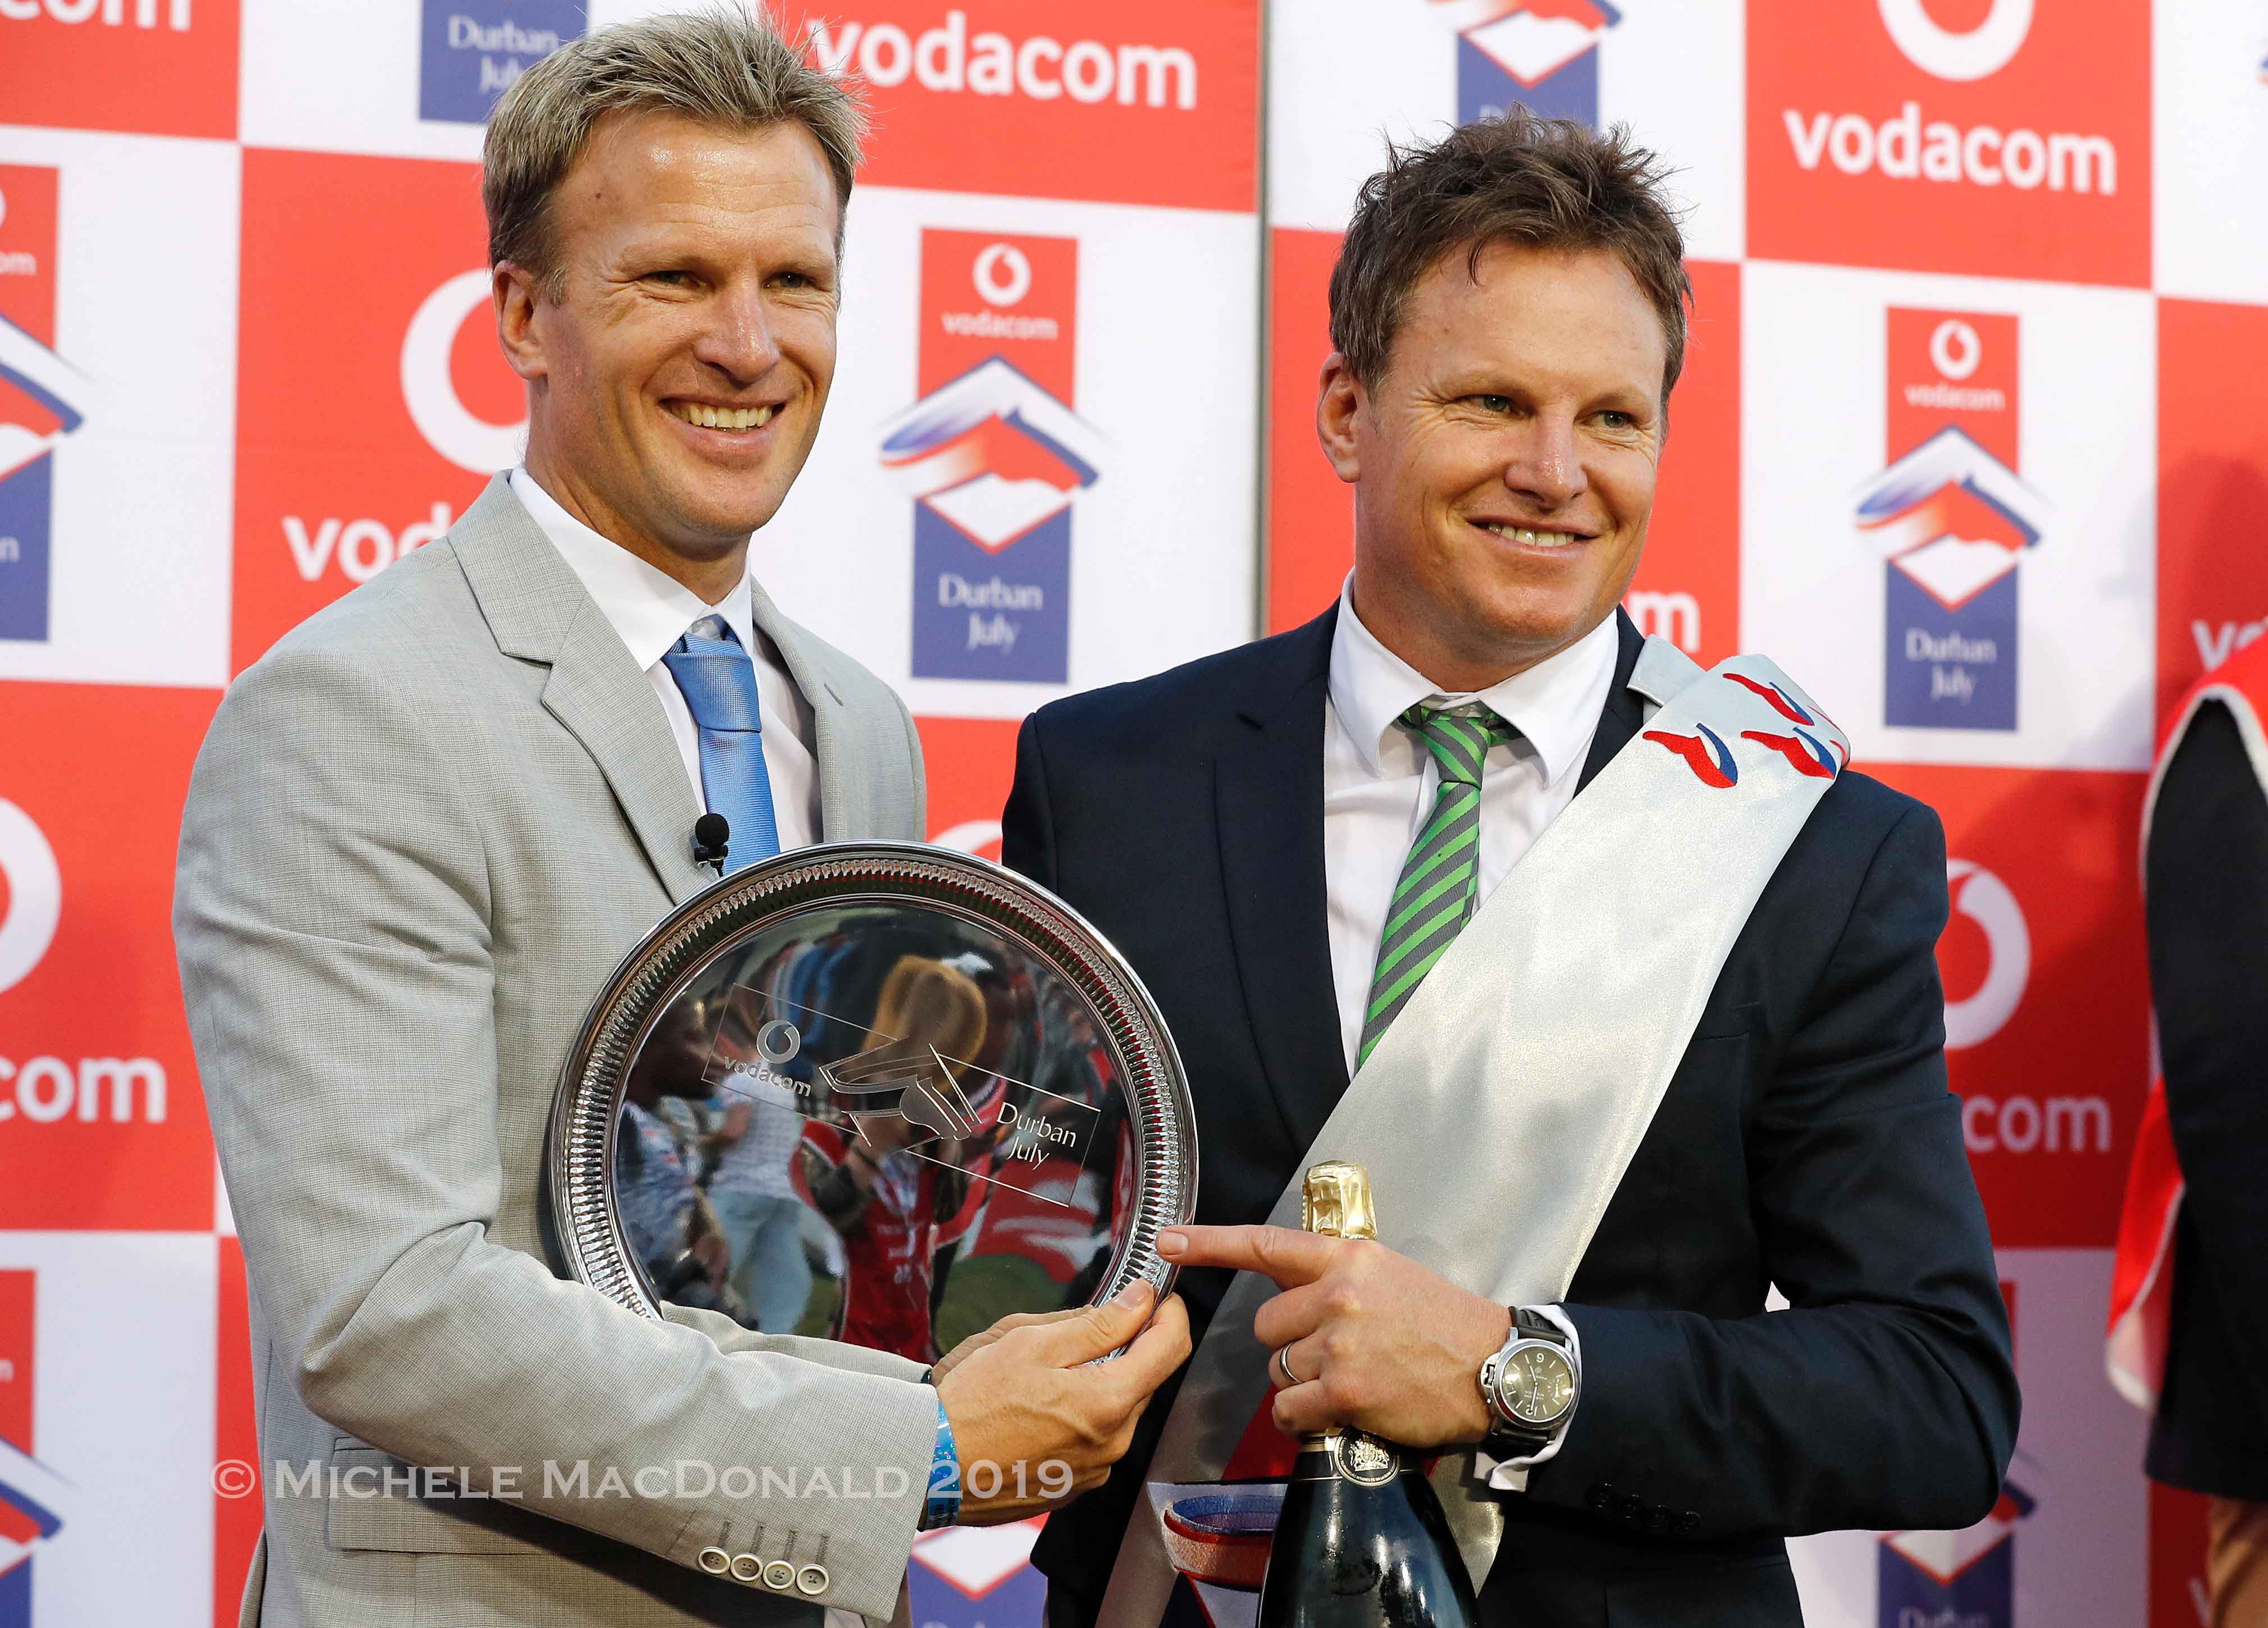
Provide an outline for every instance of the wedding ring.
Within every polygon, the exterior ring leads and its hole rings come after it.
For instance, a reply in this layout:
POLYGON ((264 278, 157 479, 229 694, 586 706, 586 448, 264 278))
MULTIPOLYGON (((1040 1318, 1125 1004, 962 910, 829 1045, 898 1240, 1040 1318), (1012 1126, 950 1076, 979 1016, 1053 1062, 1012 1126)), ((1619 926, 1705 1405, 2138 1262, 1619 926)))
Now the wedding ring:
POLYGON ((1290 1347, 1288 1344, 1284 1347, 1279 1348, 1275 1354, 1276 1366, 1283 1376, 1287 1386, 1295 1386, 1304 1382, 1299 1379, 1289 1367, 1288 1353, 1290 1347))

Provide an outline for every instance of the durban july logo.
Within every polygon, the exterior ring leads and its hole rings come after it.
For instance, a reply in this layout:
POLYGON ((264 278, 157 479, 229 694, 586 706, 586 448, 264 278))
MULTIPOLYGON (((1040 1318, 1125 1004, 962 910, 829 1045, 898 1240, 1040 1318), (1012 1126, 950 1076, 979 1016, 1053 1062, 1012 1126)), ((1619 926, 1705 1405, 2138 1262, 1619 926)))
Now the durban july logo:
POLYGON ((924 231, 918 378, 923 398, 884 429, 880 458, 914 501, 912 673, 917 678, 1004 679, 1059 684, 1068 681, 1071 531, 1074 501, 1100 478, 1101 440, 1073 411, 1077 243, 1071 239, 924 231))
POLYGON ((88 379, 53 349, 56 302, 57 172, 52 168, 0 165, 0 640, 45 641, 49 635, 54 498, 54 450, 85 426, 92 392, 88 379))
POLYGON ((1599 122, 1596 43, 1622 20, 1620 11, 1604 0, 1427 0, 1436 20, 1457 31, 1458 114, 1461 121, 1499 115, 1517 103, 1543 116, 1569 118, 1591 126, 1599 122))
POLYGON ((2041 540, 2047 505, 2019 475, 2017 317, 1890 308, 1887 314, 1887 467, 1858 495, 1854 517, 1859 535, 1886 562, 1885 722, 1891 726, 2012 731, 2018 726, 2018 572, 2024 556, 2041 540))

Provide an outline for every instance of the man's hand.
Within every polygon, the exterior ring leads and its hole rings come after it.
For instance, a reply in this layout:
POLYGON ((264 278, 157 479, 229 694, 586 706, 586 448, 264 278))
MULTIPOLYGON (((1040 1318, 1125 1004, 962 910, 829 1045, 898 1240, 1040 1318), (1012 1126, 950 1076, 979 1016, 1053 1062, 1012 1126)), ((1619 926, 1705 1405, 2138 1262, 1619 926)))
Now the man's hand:
POLYGON ((1101 1483, 1130 1444, 1134 1426, 1151 1394, 1189 1356, 1191 1337, 1181 1299, 1169 1296, 1150 1314, 1156 1292, 1139 1282, 1105 1305, 1046 1316, 1012 1317, 956 1346, 934 1371, 938 1392, 951 1426, 961 1468, 961 1524, 1002 1524, 1043 1512, 1101 1483), (1084 1367, 1123 1345, 1128 1348, 1114 1361, 1084 1367))
POLYGON ((1476 1384, 1477 1369, 1508 1338, 1511 1313, 1373 1241, 1344 1239, 1267 1226, 1187 1226, 1160 1232, 1160 1256, 1180 1266, 1216 1266, 1259 1272, 1285 1290, 1264 1303, 1253 1319, 1255 1337, 1272 1352, 1284 1350, 1298 1383, 1288 1385, 1274 1355, 1270 1360, 1274 1424, 1290 1435, 1350 1425, 1415 1448, 1476 1442, 1486 1434, 1491 1420, 1476 1384))

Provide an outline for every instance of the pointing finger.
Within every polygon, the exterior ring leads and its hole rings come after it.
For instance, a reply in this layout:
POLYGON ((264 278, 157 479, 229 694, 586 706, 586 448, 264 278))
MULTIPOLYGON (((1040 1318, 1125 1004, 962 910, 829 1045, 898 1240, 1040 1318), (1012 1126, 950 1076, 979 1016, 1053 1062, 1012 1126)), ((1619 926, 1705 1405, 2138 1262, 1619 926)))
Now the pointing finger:
POLYGON ((1178 1266, 1210 1266, 1256 1272, 1270 1279, 1284 1289, 1311 1282, 1322 1275, 1343 1241, 1321 1235, 1269 1226, 1187 1226, 1162 1229, 1158 1238, 1160 1256, 1178 1266))

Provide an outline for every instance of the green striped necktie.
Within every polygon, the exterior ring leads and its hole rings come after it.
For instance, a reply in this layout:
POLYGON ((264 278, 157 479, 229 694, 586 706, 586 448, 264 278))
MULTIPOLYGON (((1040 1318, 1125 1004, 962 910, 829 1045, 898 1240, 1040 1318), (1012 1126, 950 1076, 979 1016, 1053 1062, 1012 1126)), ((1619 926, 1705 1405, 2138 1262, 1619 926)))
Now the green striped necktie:
POLYGON ((1414 706, 1395 721, 1422 740, 1439 769, 1440 782, 1432 809, 1410 848, 1395 888, 1380 945, 1356 1060, 1359 1067, 1473 913, 1478 896, 1480 788, 1484 762, 1490 745, 1516 739, 1518 730, 1484 708, 1454 712, 1414 706))

